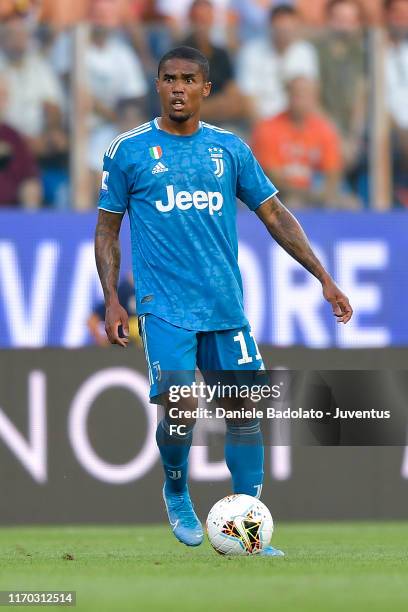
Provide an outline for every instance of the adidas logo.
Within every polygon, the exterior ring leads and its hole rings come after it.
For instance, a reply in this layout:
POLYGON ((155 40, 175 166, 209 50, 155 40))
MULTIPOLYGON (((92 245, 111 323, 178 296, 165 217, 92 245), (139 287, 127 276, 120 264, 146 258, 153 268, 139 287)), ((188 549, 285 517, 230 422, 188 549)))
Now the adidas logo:
POLYGON ((152 174, 155 175, 155 174, 162 173, 168 171, 168 169, 162 162, 158 162, 154 167, 152 170, 152 174))

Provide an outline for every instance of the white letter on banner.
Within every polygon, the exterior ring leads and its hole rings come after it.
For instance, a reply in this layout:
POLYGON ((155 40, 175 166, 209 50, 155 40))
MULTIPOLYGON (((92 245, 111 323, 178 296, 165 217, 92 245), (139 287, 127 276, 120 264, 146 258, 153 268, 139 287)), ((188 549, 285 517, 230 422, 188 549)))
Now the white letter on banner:
POLYGON ((79 249, 74 271, 74 279, 73 279, 67 312, 66 324, 62 342, 64 346, 71 347, 81 346, 85 343, 88 333, 86 322, 94 306, 95 290, 102 301, 103 295, 96 268, 93 243, 89 242, 81 245, 79 249))
MULTIPOLYGON (((325 303, 320 282, 307 271, 278 245, 272 245, 271 252, 271 258, 272 264, 271 269, 272 279, 271 286, 272 298, 270 307, 273 325, 270 341, 275 344, 282 345, 290 345, 300 341, 296 333, 296 328, 301 328, 303 339, 309 347, 327 347, 330 343, 330 336, 323 319, 323 311, 325 303), (296 274, 302 274, 304 280, 300 283, 294 280, 296 274)), ((323 264, 325 258, 319 248, 313 245, 313 249, 323 264)))
POLYGON ((114 484, 122 484, 141 478, 147 473, 157 460, 158 454, 155 438, 157 422, 156 416, 157 412, 147 401, 149 393, 149 384, 145 377, 137 372, 126 368, 111 368, 97 372, 85 381, 77 392, 73 400, 68 420, 68 430, 70 442, 77 458, 86 471, 99 480, 114 484), (113 465, 103 460, 97 455, 90 442, 87 429, 87 422, 90 410, 97 397, 107 389, 118 386, 126 388, 133 392, 140 400, 145 410, 148 423, 148 428, 144 445, 138 455, 128 463, 121 465, 113 465))
POLYGON ((8 322, 10 338, 10 344, 15 347, 41 347, 47 343, 47 332, 54 289, 59 252, 59 247, 57 243, 44 241, 38 245, 34 261, 31 285, 26 307, 23 284, 15 250, 15 245, 10 242, 0 242, 0 286, 5 313, 8 322))
POLYGON ((361 240, 359 241, 344 241, 337 244, 335 249, 336 275, 340 288, 345 292, 349 299, 354 311, 353 317, 347 325, 339 325, 337 329, 338 345, 342 347, 379 347, 388 345, 390 341, 390 331, 384 327, 359 327, 359 315, 364 314, 374 315, 379 313, 382 307, 381 287, 377 284, 371 283, 359 283, 358 276, 359 271, 386 270, 388 262, 388 245, 383 241, 376 240, 372 241, 361 240))
POLYGON ((239 243, 239 255, 238 259, 242 277, 244 294, 245 310, 255 338, 260 337, 264 322, 266 303, 265 289, 261 270, 258 259, 253 249, 242 243, 239 243))
POLYGON ((29 374, 28 383, 28 435, 26 440, 0 408, 0 436, 5 443, 16 456, 38 484, 47 482, 47 437, 46 398, 46 379, 44 373, 40 371, 34 371, 29 374))
POLYGON ((271 448, 271 476, 277 480, 282 481, 290 479, 292 474, 291 447, 286 445, 287 446, 276 446, 274 444, 271 448))

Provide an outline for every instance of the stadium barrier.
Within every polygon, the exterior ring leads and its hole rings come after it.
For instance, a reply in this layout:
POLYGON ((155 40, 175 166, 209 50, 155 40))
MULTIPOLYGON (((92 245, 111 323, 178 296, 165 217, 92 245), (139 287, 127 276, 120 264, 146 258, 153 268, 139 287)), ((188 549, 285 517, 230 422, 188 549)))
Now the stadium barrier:
MULTIPOLYGON (((0 471, 3 494, 0 509, 0 523, 110 523, 157 522, 165 519, 161 496, 162 474, 154 437, 157 420, 156 407, 148 403, 148 382, 142 350, 111 348, 76 349, 0 350, 0 471)), ((330 447, 298 445, 291 446, 273 445, 266 446, 264 500, 278 520, 328 519, 406 519, 408 504, 408 446, 330 447)), ((267 365, 274 368, 299 370, 306 367, 310 370, 382 370, 389 379, 406 366, 408 349, 349 350, 292 348, 287 349, 264 346, 262 350, 267 365)), ((204 517, 215 501, 230 492, 229 476, 223 458, 222 443, 215 445, 195 445, 191 451, 190 472, 193 494, 200 515, 204 517)), ((392 407, 396 397, 385 394, 384 409, 392 407)), ((402 399, 405 407, 406 393, 402 399)))

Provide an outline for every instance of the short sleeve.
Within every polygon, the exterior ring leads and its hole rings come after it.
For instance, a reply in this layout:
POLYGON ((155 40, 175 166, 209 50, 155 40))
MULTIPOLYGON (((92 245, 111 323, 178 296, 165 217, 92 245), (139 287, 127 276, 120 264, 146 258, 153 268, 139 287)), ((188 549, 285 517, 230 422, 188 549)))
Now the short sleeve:
POLYGON ((253 212, 263 203, 271 197, 277 194, 278 190, 265 174, 250 148, 245 145, 246 155, 241 163, 237 180, 237 189, 236 194, 239 199, 249 207, 253 212))
POLYGON ((124 213, 127 209, 129 193, 127 176, 116 161, 105 155, 104 162, 101 188, 100 193, 98 207, 100 209, 115 213, 124 213))

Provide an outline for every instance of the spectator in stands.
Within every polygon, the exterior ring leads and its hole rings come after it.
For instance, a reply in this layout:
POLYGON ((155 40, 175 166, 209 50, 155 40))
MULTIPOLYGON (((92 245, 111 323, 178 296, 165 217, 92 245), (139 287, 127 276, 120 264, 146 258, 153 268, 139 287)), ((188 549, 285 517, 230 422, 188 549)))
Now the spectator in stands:
POLYGON ((8 104, 8 95, 6 79, 0 75, 0 206, 23 206, 31 209, 38 208, 41 202, 41 187, 39 179, 39 171, 33 154, 22 136, 12 127, 3 122, 3 116, 8 104))
MULTIPOLYGON (((231 0, 211 0, 214 7, 214 20, 212 28, 212 38, 215 44, 229 48, 236 48, 235 33, 235 21, 234 14, 230 7, 231 0)), ((194 0, 156 0, 156 8, 159 14, 163 17, 173 33, 174 40, 181 40, 184 36, 185 30, 188 24, 189 13, 194 0)))
POLYGON ((118 119, 115 109, 119 100, 132 99, 139 101, 147 94, 147 85, 142 66, 135 52, 124 42, 116 36, 117 28, 120 24, 121 6, 118 0, 93 0, 91 7, 90 20, 92 25, 91 32, 91 42, 85 59, 88 70, 89 85, 92 102, 94 127, 108 123, 114 123, 118 119))
POLYGON ((393 125, 394 187, 396 202, 408 207, 408 0, 385 0, 386 21, 389 37, 386 58, 386 88, 387 102, 393 125))
MULTIPOLYGON (((327 12, 327 0, 296 0, 296 5, 303 21, 307 25, 316 28, 320 28, 326 26, 327 12)), ((382 6, 383 0, 357 0, 360 8, 363 11, 365 23, 370 26, 375 25, 381 25, 383 16, 382 6)))
POLYGON ((316 43, 319 59, 321 101, 324 109, 336 125, 342 140, 343 158, 350 185, 355 192, 358 188, 358 178, 365 165, 365 140, 367 109, 367 85, 365 73, 365 57, 362 27, 362 12, 357 0, 328 0, 326 7, 327 11, 327 27, 316 43))
POLYGON ((238 85, 247 98, 252 119, 271 117, 283 111, 287 104, 287 97, 284 83, 289 79, 301 75, 311 78, 318 78, 318 61, 316 51, 310 43, 299 39, 300 31, 300 23, 296 10, 291 6, 282 4, 272 9, 270 16, 270 31, 268 36, 249 42, 243 46, 238 58, 238 85))
POLYGON ((269 14, 273 6, 280 3, 275 0, 231 0, 231 8, 234 12, 237 18, 238 38, 241 43, 254 38, 267 35, 268 29, 269 14))
POLYGON ((198 49, 208 57, 210 66, 210 79, 212 83, 212 89, 211 96, 204 103, 202 109, 202 118, 210 122, 226 122, 234 120, 243 116, 243 98, 235 82, 233 66, 229 56, 226 50, 213 44, 211 40, 211 33, 215 17, 213 3, 209 0, 194 0, 190 12, 190 36, 182 43, 198 49))
POLYGON ((188 16, 193 0, 179 0, 175 3, 174 0, 155 0, 155 7, 158 14, 163 18, 174 33, 175 38, 181 38, 188 22, 188 16))
POLYGON ((12 18, 2 25, 0 64, 0 72, 4 74, 6 80, 8 92, 8 101, 5 113, 5 121, 26 138, 42 169, 43 177, 48 170, 49 163, 53 164, 55 159, 62 159, 63 163, 67 163, 68 140, 63 120, 63 112, 64 100, 61 86, 49 63, 38 53, 34 47, 31 29, 25 18, 16 16, 12 18))
MULTIPOLYGON (((145 80, 142 67, 139 59, 125 39, 121 27, 127 14, 122 0, 89 0, 88 6, 87 19, 90 24, 90 40, 87 54, 84 60, 88 70, 89 83, 91 91, 92 101, 98 108, 101 96, 105 103, 100 102, 104 109, 97 108, 95 113, 112 117, 110 105, 125 97, 142 97, 146 90, 145 80)), ((52 61, 59 75, 66 80, 69 76, 72 60, 72 38, 66 31, 58 36, 52 52, 52 61)))
POLYGON ((252 141, 254 152, 266 172, 278 187, 285 202, 290 208, 305 208, 319 206, 335 207, 338 203, 339 183, 342 166, 340 141, 334 125, 317 111, 318 105, 318 83, 306 77, 296 77, 289 82, 287 87, 289 100, 287 110, 272 118, 262 120, 255 125, 252 141))
POLYGON ((109 123, 97 130, 95 130, 90 134, 90 138, 88 156, 88 162, 92 177, 92 182, 95 200, 99 192, 101 185, 103 160, 105 152, 115 137, 122 133, 129 131, 148 120, 144 111, 144 104, 137 105, 133 99, 123 99, 118 102, 115 112, 118 119, 114 125, 109 123))
POLYGON ((127 10, 125 14, 125 21, 123 25, 125 30, 128 34, 130 41, 141 61, 146 74, 156 73, 157 65, 152 53, 149 42, 149 33, 147 30, 145 21, 150 19, 153 15, 149 11, 150 7, 154 8, 150 0, 127 0, 127 10))
POLYGON ((39 19, 42 23, 46 23, 57 29, 70 27, 79 22, 84 20, 86 16, 89 0, 39 0, 41 1, 36 0, 39 11, 39 19))
MULTIPOLYGON (((123 4, 121 0, 91 0, 90 4, 89 19, 91 27, 89 45, 84 58, 88 79, 88 93, 90 113, 89 121, 90 133, 90 147, 87 157, 93 159, 100 143, 106 141, 106 134, 117 133, 120 117, 117 111, 120 102, 134 103, 137 111, 144 103, 148 88, 142 65, 131 45, 126 42, 119 27, 123 21, 123 4)), ((57 40, 53 52, 53 61, 60 75, 66 80, 71 67, 72 47, 72 39, 68 33, 62 33, 57 40)), ((95 170, 94 164, 90 169, 95 170)))
POLYGON ((17 15, 26 15, 30 12, 32 13, 36 10, 38 10, 38 0, 0 0, 0 21, 3 21, 17 15))

